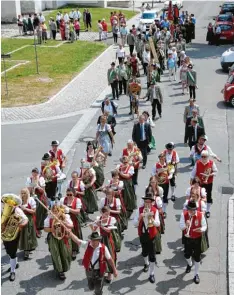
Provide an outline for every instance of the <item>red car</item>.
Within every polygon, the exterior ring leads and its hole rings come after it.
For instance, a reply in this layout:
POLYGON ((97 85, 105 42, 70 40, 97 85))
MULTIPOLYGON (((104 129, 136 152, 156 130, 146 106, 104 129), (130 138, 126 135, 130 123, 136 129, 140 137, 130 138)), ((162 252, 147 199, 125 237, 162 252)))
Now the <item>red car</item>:
POLYGON ((216 22, 216 28, 218 25, 221 29, 220 40, 229 41, 233 43, 234 43, 234 26, 233 22, 229 22, 223 21, 225 22, 216 22))
POLYGON ((215 18, 213 19, 217 22, 229 22, 234 24, 234 18, 233 14, 221 14, 219 15, 215 18))
POLYGON ((224 96, 224 101, 230 103, 233 108, 234 106, 234 71, 229 77, 226 83, 225 84, 223 92, 224 96))

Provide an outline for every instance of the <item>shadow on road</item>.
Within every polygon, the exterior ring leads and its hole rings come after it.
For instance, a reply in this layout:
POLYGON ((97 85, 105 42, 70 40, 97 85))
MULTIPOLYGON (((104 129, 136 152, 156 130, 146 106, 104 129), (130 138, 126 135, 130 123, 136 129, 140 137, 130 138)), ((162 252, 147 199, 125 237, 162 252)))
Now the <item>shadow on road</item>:
POLYGON ((188 103, 188 99, 184 101, 182 101, 174 102, 173 105, 187 104, 188 103))
POLYGON ((139 248, 140 250, 141 246, 140 241, 138 237, 136 238, 131 241, 124 241, 124 244, 126 248, 129 248, 129 251, 138 251, 139 248))
POLYGON ((52 264, 51 255, 47 254, 49 255, 46 255, 45 257, 38 259, 36 259, 37 264, 38 262, 39 268, 39 269, 44 270, 48 270, 48 269, 52 264))
POLYGON ((225 51, 232 46, 231 45, 215 46, 209 46, 205 44, 199 43, 192 43, 190 47, 189 47, 187 51, 190 58, 193 59, 203 59, 220 58, 224 51, 225 51))
POLYGON ((226 74, 222 69, 218 69, 214 72, 218 74, 227 76, 227 72, 226 74))
POLYGON ((220 101, 217 103, 217 107, 220 109, 227 109, 232 107, 230 106, 226 103, 224 101, 220 101))

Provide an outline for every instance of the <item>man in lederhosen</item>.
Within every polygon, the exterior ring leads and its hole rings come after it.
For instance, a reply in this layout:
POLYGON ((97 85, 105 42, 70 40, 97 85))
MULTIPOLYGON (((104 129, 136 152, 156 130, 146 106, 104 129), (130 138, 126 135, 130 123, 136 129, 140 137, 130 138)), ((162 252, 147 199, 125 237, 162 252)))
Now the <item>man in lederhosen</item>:
POLYGON ((145 197, 141 198, 144 200, 144 206, 140 207, 136 212, 134 220, 134 224, 138 229, 138 233, 140 240, 142 248, 142 255, 144 258, 144 262, 145 262, 143 270, 145 272, 149 271, 149 280, 151 283, 155 283, 155 273, 156 251, 156 245, 155 247, 156 240, 156 236, 158 233, 157 227, 160 227, 159 212, 152 204, 155 200, 152 194, 148 193, 145 197))
POLYGON ((180 228, 184 233, 184 243, 185 247, 184 256, 187 262, 186 273, 190 273, 192 266, 192 258, 193 256, 195 267, 195 271, 193 280, 196 284, 200 284, 199 271, 200 264, 201 258, 201 245, 202 233, 206 231, 207 227, 206 220, 202 212, 197 211, 197 207, 196 202, 193 200, 189 201, 186 207, 187 209, 182 212, 180 220, 180 228))

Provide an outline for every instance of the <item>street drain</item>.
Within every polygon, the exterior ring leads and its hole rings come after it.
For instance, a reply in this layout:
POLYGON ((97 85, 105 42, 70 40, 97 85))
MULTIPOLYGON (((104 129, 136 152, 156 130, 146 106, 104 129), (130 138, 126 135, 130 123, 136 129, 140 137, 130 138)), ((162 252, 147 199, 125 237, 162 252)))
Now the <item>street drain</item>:
POLYGON ((228 187, 224 186, 220 188, 222 189, 221 190, 222 194, 233 195, 234 193, 234 188, 232 187, 228 187))

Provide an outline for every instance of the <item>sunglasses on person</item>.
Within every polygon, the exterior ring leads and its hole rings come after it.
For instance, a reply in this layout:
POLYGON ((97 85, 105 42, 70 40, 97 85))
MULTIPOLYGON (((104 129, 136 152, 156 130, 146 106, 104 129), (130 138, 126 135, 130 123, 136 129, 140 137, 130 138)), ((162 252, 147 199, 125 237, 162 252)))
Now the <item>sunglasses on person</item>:
POLYGON ((73 196, 73 194, 71 194, 67 193, 66 196, 73 196))
POLYGON ((201 156, 201 158, 207 158, 207 156, 201 156))

